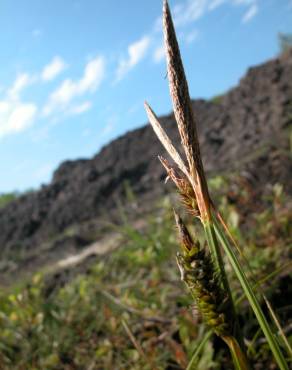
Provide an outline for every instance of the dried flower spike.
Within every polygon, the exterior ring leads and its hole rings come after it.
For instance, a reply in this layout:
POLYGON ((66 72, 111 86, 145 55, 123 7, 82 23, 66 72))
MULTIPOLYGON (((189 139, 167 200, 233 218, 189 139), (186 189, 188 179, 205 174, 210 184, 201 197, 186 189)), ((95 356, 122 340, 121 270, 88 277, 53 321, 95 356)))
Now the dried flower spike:
POLYGON ((196 196, 202 220, 206 221, 210 220, 210 199, 202 162, 201 157, 197 132, 196 123, 194 119, 187 81, 185 75, 183 65, 171 15, 167 1, 165 0, 163 8, 163 23, 165 46, 167 62, 167 69, 169 82, 170 92, 172 100, 174 113, 189 167, 189 174, 196 196))

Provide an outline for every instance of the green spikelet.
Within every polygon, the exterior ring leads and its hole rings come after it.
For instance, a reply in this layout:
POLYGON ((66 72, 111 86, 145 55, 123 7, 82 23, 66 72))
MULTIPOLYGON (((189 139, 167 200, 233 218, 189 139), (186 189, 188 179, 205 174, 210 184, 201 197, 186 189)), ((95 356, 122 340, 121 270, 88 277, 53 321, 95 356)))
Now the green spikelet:
POLYGON ((232 323, 230 305, 227 296, 221 286, 219 278, 214 269, 212 261, 205 248, 202 248, 198 242, 193 241, 186 227, 179 216, 175 213, 176 222, 182 244, 183 253, 177 253, 177 261, 181 274, 181 278, 186 284, 195 300, 198 309, 207 325, 211 327, 217 335, 224 337, 232 335, 232 323))

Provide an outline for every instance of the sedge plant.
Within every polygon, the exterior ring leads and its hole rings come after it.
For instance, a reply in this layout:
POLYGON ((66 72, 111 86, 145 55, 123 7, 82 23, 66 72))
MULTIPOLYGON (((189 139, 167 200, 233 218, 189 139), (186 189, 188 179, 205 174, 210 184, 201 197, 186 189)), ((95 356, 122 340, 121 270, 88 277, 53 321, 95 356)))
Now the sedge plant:
POLYGON ((205 232, 206 245, 202 246, 193 239, 180 217, 175 212, 175 217, 181 241, 182 253, 177 255, 177 261, 181 274, 181 278, 185 283, 207 325, 226 343, 230 350, 235 368, 243 370, 250 368, 246 354, 228 279, 226 272, 222 255, 222 249, 229 261, 242 287, 244 293, 266 338, 267 342, 280 369, 287 370, 288 365, 270 325, 263 312, 250 282, 247 278, 242 265, 230 241, 230 235, 222 217, 216 209, 210 195, 202 162, 195 118, 193 114, 189 91, 174 27, 168 3, 164 0, 163 11, 163 25, 165 48, 167 64, 167 73, 174 114, 180 136, 185 158, 184 160, 172 143, 150 106, 145 101, 145 107, 149 121, 158 137, 175 164, 171 165, 163 156, 159 158, 167 173, 168 178, 172 180, 176 186, 181 197, 182 203, 191 215, 199 219, 205 232))

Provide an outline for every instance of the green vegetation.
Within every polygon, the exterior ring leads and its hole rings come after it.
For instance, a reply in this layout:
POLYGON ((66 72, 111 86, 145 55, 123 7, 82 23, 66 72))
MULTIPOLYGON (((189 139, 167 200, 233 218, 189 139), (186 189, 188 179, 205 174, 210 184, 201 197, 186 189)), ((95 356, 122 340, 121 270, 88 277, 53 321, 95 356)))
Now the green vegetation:
MULTIPOLYGON (((161 214, 149 217, 146 227, 142 231, 125 224, 120 230, 124 237, 124 242, 117 251, 95 262, 86 274, 77 276, 62 287, 55 287, 54 279, 37 274, 25 285, 2 291, 0 298, 0 362, 3 369, 74 369, 78 368, 107 369, 185 369, 196 350, 200 345, 191 369, 232 369, 229 356, 223 343, 210 334, 202 347, 201 342, 209 332, 199 315, 193 315, 190 308, 193 299, 185 295, 185 290, 180 281, 174 256, 178 249, 171 208, 167 197, 161 206, 161 214)), ((250 262, 253 273, 271 301, 281 323, 288 323, 289 313, 288 291, 282 291, 284 280, 289 290, 287 259, 291 232, 287 199, 279 185, 261 201, 266 203, 265 211, 252 212, 253 202, 246 187, 239 181, 216 178, 211 181, 212 189, 217 190, 217 196, 220 201, 219 208, 224 210, 224 215, 232 225, 232 229, 245 247, 245 253, 250 262), (248 209, 248 223, 239 228, 245 218, 248 209), (282 300, 278 298, 286 294, 282 300)), ((258 363, 265 368, 274 361, 261 332, 256 332, 257 322, 248 306, 233 272, 228 270, 231 275, 231 287, 235 301, 241 301, 240 317, 250 360, 254 365, 258 363)), ((197 228, 196 234, 202 241, 204 236, 197 228)), ((186 222, 194 234, 194 227, 190 226, 191 220, 187 218, 186 222)), ((279 344, 284 347, 281 336, 278 336, 279 344)))
POLYGON ((5 206, 9 203, 16 199, 18 196, 18 194, 14 192, 12 193, 10 193, 0 194, 0 208, 4 207, 5 206))
POLYGON ((210 101, 215 104, 221 104, 222 100, 224 96, 224 94, 218 94, 220 95, 216 95, 211 98, 210 101))
POLYGON ((25 195, 33 193, 36 190, 32 189, 27 189, 26 191, 20 192, 16 191, 8 193, 4 193, 0 194, 0 209, 13 201, 23 195, 25 195))
POLYGON ((280 50, 282 53, 288 51, 292 46, 292 34, 283 33, 279 33, 278 36, 279 43, 280 49, 280 50))

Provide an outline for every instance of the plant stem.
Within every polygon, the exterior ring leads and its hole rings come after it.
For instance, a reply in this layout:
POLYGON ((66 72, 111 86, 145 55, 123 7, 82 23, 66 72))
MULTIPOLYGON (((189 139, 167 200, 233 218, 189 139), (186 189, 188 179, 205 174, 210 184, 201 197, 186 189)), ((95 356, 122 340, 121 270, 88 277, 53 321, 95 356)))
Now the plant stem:
POLYGON ((212 221, 204 224, 204 227, 208 244, 211 251, 212 258, 215 265, 220 273, 222 280, 223 286, 228 296, 230 302, 232 313, 234 320, 234 325, 233 334, 238 340, 243 351, 244 347, 245 348, 243 339, 242 334, 240 330, 238 319, 236 312, 235 306, 232 295, 231 290, 226 273, 223 260, 218 241, 212 221))
POLYGON ((222 279, 223 285, 226 291, 227 292, 233 307, 234 309, 234 306, 230 287, 225 270, 223 259, 221 254, 219 245, 217 237, 215 232, 213 223, 211 221, 209 222, 204 223, 204 228, 206 236, 207 241, 210 249, 213 262, 215 266, 220 273, 220 275, 222 279))
POLYGON ((245 355, 241 349, 237 341, 234 337, 224 337, 222 338, 228 346, 231 353, 232 357, 236 370, 249 370, 249 367, 247 359, 245 355))
POLYGON ((224 234, 215 222, 214 227, 217 236, 224 250, 227 255, 240 283, 251 306, 267 340, 268 343, 278 365, 281 370, 288 370, 288 366, 286 361, 275 338, 257 299, 238 259, 224 234))

